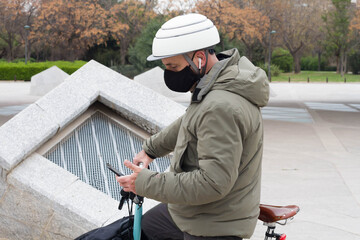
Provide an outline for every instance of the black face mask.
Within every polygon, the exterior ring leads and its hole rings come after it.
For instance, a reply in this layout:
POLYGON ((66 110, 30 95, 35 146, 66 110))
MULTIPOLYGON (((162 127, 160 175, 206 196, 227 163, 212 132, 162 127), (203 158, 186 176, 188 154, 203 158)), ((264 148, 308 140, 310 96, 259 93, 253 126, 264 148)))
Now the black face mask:
POLYGON ((200 78, 200 76, 196 74, 191 70, 190 66, 185 67, 185 68, 178 72, 167 70, 164 71, 164 77, 165 83, 170 90, 177 92, 188 92, 191 88, 200 78))

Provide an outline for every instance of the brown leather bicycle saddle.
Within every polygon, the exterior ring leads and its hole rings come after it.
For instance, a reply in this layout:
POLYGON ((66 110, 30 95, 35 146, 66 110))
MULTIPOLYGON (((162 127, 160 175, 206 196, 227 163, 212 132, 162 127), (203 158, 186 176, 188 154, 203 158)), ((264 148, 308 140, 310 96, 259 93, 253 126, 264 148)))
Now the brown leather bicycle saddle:
POLYGON ((260 214, 258 218, 259 219, 264 222, 270 223, 272 222, 276 222, 281 220, 285 220, 292 217, 298 213, 300 209, 299 207, 295 205, 281 206, 276 206, 270 205, 260 204, 260 214))

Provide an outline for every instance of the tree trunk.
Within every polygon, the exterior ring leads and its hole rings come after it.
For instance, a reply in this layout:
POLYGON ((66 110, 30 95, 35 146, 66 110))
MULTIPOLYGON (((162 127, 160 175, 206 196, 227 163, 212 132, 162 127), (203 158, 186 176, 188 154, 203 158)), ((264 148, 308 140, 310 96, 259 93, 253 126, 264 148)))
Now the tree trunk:
POLYGON ((14 51, 12 38, 9 32, 9 37, 6 42, 8 43, 8 47, 9 51, 7 53, 7 60, 9 61, 13 61, 14 59, 14 51))
POLYGON ((76 48, 74 46, 74 42, 72 38, 71 37, 68 41, 68 48, 67 46, 68 51, 67 58, 66 60, 70 61, 74 61, 76 57, 76 48))
POLYGON ((125 65, 126 64, 126 60, 127 52, 129 44, 127 44, 126 40, 124 40, 120 42, 120 63, 121 65, 125 65))
POLYGON ((126 55, 125 51, 126 53, 125 48, 124 50, 121 46, 120 51, 120 63, 121 65, 125 65, 126 63, 126 55))
POLYGON ((32 42, 28 41, 27 48, 27 60, 30 61, 31 53, 31 43, 32 42))
POLYGON ((340 58, 340 72, 342 77, 344 77, 344 75, 346 72, 346 57, 347 59, 346 54, 344 49, 341 53, 340 58))
POLYGON ((253 55, 253 50, 251 49, 253 49, 250 44, 248 44, 244 41, 243 40, 244 46, 245 44, 247 54, 247 58, 251 61, 252 61, 253 55))
POLYGON ((322 52, 318 51, 318 71, 321 71, 321 53, 322 52))
POLYGON ((248 57, 251 62, 252 62, 253 58, 253 52, 251 48, 248 50, 248 57))
POLYGON ((268 51, 265 47, 264 52, 264 66, 266 66, 268 62, 268 51))
POLYGON ((296 74, 301 72, 301 65, 300 61, 301 57, 299 53, 300 52, 293 52, 295 53, 291 53, 293 57, 294 61, 294 73, 296 74))
POLYGON ((341 72, 340 67, 340 60, 338 59, 340 59, 339 55, 336 55, 336 64, 337 68, 336 73, 340 73, 341 72))
POLYGON ((341 77, 345 76, 344 75, 344 58, 343 54, 341 54, 340 63, 340 69, 341 77))

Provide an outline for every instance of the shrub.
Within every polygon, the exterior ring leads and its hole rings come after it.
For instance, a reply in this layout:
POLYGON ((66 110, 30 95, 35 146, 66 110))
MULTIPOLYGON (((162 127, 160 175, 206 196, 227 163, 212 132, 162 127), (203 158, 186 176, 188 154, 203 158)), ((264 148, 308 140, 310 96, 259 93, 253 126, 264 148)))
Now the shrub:
POLYGON ((86 63, 85 61, 77 61, 71 62, 61 61, 30 63, 26 64, 20 61, 16 63, 12 62, 6 62, 0 61, 0 80, 23 80, 27 81, 31 80, 31 77, 55 65, 61 69, 66 73, 71 74, 74 72, 86 63))
MULTIPOLYGON (((318 71, 318 59, 317 57, 307 56, 301 58, 301 70, 314 71, 318 71)), ((326 69, 325 64, 326 66, 326 60, 322 58, 321 60, 320 67, 320 71, 322 71, 326 69)))
POLYGON ((324 71, 328 71, 335 72, 337 71, 337 67, 335 66, 325 66, 324 69, 324 71))
MULTIPOLYGON (((12 63, 18 63, 22 62, 25 63, 25 58, 19 58, 14 60, 13 59, 12 63)), ((33 58, 29 58, 31 59, 27 59, 28 64, 29 63, 31 62, 35 62, 37 61, 33 58)))
POLYGON ((359 74, 360 72, 360 52, 356 52, 358 53, 354 53, 349 56, 349 66, 353 74, 359 74))
POLYGON ((302 57, 300 62, 301 64, 301 70, 316 71, 318 68, 318 63, 317 59, 316 59, 313 57, 307 56, 309 57, 302 57))
MULTIPOLYGON (((279 76, 282 71, 280 70, 279 66, 275 65, 276 64, 271 64, 270 68, 271 74, 271 76, 279 76)), ((268 66, 267 62, 266 64, 260 63, 262 64, 257 65, 265 71, 268 76, 268 66)))
POLYGON ((282 48, 276 48, 273 52, 271 62, 276 65, 284 72, 291 72, 293 68, 293 58, 289 52, 289 51, 282 48))

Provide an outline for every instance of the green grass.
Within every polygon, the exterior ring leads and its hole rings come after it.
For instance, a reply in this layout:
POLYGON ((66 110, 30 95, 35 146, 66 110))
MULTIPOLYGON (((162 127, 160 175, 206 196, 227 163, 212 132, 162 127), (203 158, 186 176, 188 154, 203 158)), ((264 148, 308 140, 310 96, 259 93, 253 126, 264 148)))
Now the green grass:
POLYGON ((309 77, 309 82, 315 82, 319 83, 321 82, 325 83, 327 78, 329 83, 334 82, 344 82, 346 77, 346 82, 360 82, 360 75, 346 74, 342 78, 341 75, 334 72, 329 72, 321 71, 323 72, 313 71, 302 71, 302 72, 298 74, 290 73, 282 73, 278 76, 274 77, 273 75, 272 78, 272 82, 288 82, 290 76, 290 82, 307 82, 309 77))
POLYGON ((72 62, 64 61, 58 61, 36 62, 29 62, 27 65, 23 62, 12 62, 0 61, 0 80, 30 80, 32 76, 45 70, 55 65, 66 73, 71 74, 81 67, 87 62, 84 61, 76 61, 72 62))

